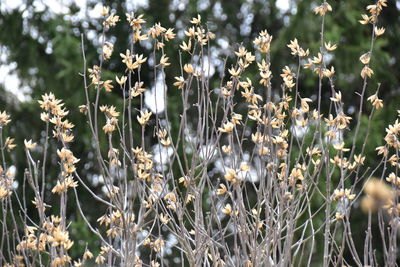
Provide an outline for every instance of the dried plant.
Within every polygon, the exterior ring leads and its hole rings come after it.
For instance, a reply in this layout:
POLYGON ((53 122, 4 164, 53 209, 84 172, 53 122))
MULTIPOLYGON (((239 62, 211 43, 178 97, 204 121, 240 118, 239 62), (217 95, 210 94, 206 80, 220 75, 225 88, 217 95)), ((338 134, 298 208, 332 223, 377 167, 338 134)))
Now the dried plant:
POLYGON ((107 36, 107 30, 119 23, 120 17, 103 8, 104 26, 100 64, 88 68, 82 38, 84 93, 87 101, 78 108, 86 118, 92 135, 92 147, 104 191, 103 195, 96 194, 90 181, 80 175, 79 159, 74 154, 73 124, 67 120, 69 112, 55 95, 48 93, 39 101, 46 134, 44 142, 25 141, 27 165, 24 175, 24 186, 33 192, 35 198, 29 199, 12 185, 14 180, 5 156, 15 147, 14 139, 4 136, 3 129, 12 121, 5 111, 0 113, 1 164, 0 169, 0 197, 2 206, 0 256, 0 263, 6 266, 82 266, 91 261, 104 266, 240 266, 310 266, 319 261, 324 266, 378 266, 374 248, 382 246, 384 266, 395 266, 397 258, 397 235, 400 207, 398 202, 400 125, 397 120, 386 129, 385 143, 377 149, 380 160, 376 167, 365 166, 365 148, 369 136, 360 136, 361 115, 366 112, 365 104, 372 104, 368 125, 369 130, 374 111, 384 106, 377 93, 366 97, 368 82, 374 73, 369 64, 373 57, 374 41, 386 31, 378 26, 378 18, 387 1, 380 0, 369 6, 359 22, 371 28, 370 50, 360 57, 363 86, 359 92, 360 104, 355 118, 345 114, 342 93, 335 88, 335 69, 327 64, 326 57, 338 47, 324 37, 325 19, 333 9, 325 0, 314 12, 322 18, 320 48, 313 56, 294 39, 287 45, 297 64, 295 69, 286 66, 280 75, 282 79, 281 88, 271 88, 270 58, 272 37, 265 29, 254 41, 255 50, 240 45, 235 52, 235 64, 226 68, 226 76, 220 78, 220 88, 212 89, 208 55, 214 34, 204 27, 200 16, 192 19, 180 47, 179 62, 172 63, 163 50, 170 40, 176 37, 173 29, 156 24, 147 29, 145 20, 141 15, 125 14, 132 31, 130 48, 120 56, 127 70, 114 81, 103 79, 103 63, 113 57, 113 45, 107 36), (144 96, 147 85, 141 79, 142 67, 151 59, 154 76, 154 86, 162 86, 153 93, 162 92, 163 103, 168 103, 165 68, 172 64, 180 64, 181 73, 168 90, 179 90, 182 99, 179 114, 170 114, 169 109, 157 100, 152 110, 146 107, 144 96), (80 258, 72 259, 69 252, 74 245, 74 238, 69 232, 70 219, 67 213, 67 205, 76 206, 83 220, 102 244, 97 255, 86 249, 80 258), (363 212, 368 214, 368 227, 362 247, 355 243, 352 235, 351 212, 359 198, 363 212), (298 90, 302 69, 310 69, 317 77, 318 96, 315 102, 298 90), (100 215, 96 222, 86 216, 76 188, 82 186, 105 213, 100 215), (122 109, 105 104, 103 91, 123 90, 122 109), (58 156, 59 174, 56 181, 50 181, 46 174, 46 161, 51 156, 58 156), (322 84, 328 84, 331 94, 327 115, 322 114, 322 84), (382 243, 372 242, 371 222, 374 217, 379 223, 382 243), (148 55, 136 54, 134 46, 144 41, 152 45, 154 51, 148 55), (57 155, 49 155, 48 148, 51 137, 58 145, 57 155), (36 208, 38 217, 30 218, 27 211, 31 201, 36 208), (259 73, 251 80, 248 75, 250 65, 257 66, 259 73), (59 210, 54 210, 45 201, 59 202, 59 210), (46 198, 49 184, 53 185, 51 200, 46 198), (315 254, 317 247, 323 248, 323 255, 315 254), (171 120, 179 121, 178 128, 171 125, 171 120), (350 132, 353 141, 344 143, 350 132), (361 138, 363 142, 360 147, 355 141, 361 138), (351 263, 345 254, 352 256, 351 263))

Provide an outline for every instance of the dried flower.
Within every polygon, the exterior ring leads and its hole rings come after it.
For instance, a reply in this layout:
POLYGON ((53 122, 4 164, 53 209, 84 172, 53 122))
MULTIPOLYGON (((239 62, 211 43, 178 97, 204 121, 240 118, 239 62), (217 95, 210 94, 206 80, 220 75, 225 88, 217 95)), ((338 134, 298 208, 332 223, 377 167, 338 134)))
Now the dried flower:
POLYGON ((123 87, 126 82, 127 78, 126 76, 121 76, 121 78, 119 78, 116 76, 115 75, 115 79, 120 86, 123 87))
POLYGON ((270 45, 272 40, 272 36, 268 34, 269 33, 265 30, 259 33, 259 35, 253 42, 256 46, 259 52, 263 54, 267 54, 268 53, 270 49, 270 45))
POLYGON ((108 42, 105 42, 103 48, 103 58, 106 60, 110 58, 112 54, 113 50, 113 44, 108 42))
POLYGON ((7 137, 5 141, 4 145, 7 149, 8 153, 9 152, 16 147, 16 144, 14 144, 15 139, 13 138, 7 137))
POLYGON ((378 98, 377 94, 373 94, 375 95, 371 95, 367 100, 371 102, 373 106, 377 109, 379 109, 383 107, 383 102, 382 100, 378 98))
POLYGON ((104 17, 108 15, 109 11, 110 8, 107 6, 106 6, 102 8, 101 15, 104 17))
POLYGON ((336 189, 334 190, 333 199, 336 200, 337 200, 341 198, 348 198, 346 199, 350 200, 354 199, 356 195, 355 194, 351 194, 351 190, 349 189, 339 189, 341 190, 336 189))
POLYGON ((337 102, 342 102, 342 95, 340 91, 339 92, 335 92, 335 96, 330 98, 332 100, 330 101, 337 102))
POLYGON ((27 141, 26 139, 24 140, 25 148, 26 150, 30 150, 35 148, 37 144, 38 143, 33 143, 32 140, 27 141))
POLYGON ((97 264, 103 264, 105 261, 105 257, 99 254, 96 258, 95 261, 97 264))
POLYGON ((332 11, 332 7, 326 2, 323 3, 323 4, 319 6, 314 9, 315 14, 319 14, 320 16, 324 16, 327 12, 331 12, 332 11))
POLYGON ((197 18, 192 18, 192 20, 190 22, 193 24, 197 25, 201 24, 201 17, 198 13, 197 18))
POLYGON ((185 81, 183 77, 181 76, 179 77, 175 77, 176 81, 177 80, 174 84, 173 82, 173 85, 178 87, 178 89, 183 89, 185 84, 185 81))
POLYGON ((145 112, 140 111, 141 117, 137 116, 137 119, 139 123, 141 126, 145 126, 149 120, 152 114, 153 113, 146 110, 145 112))
POLYGON ((224 208, 222 209, 222 213, 228 215, 232 213, 232 206, 230 204, 226 204, 224 208))
POLYGON ((330 42, 326 43, 325 41, 324 45, 325 47, 328 51, 332 51, 336 50, 337 46, 336 44, 332 45, 330 42))
POLYGON ((181 46, 180 44, 180 47, 183 51, 190 52, 192 45, 191 41, 190 39, 186 45, 186 42, 183 41, 181 46))
POLYGON ((161 66, 165 67, 170 65, 170 63, 168 61, 169 57, 167 57, 164 55, 163 54, 160 60, 160 64, 159 62, 160 66, 161 66))
POLYGON ((360 15, 362 16, 362 20, 359 20, 360 23, 364 25, 369 23, 371 22, 371 18, 367 15, 365 14, 360 15))
POLYGON ((370 77, 374 74, 373 70, 366 66, 365 65, 361 72, 361 76, 364 80, 365 79, 367 75, 369 77, 372 78, 370 77))
POLYGON ((2 111, 4 112, 0 112, 0 128, 7 125, 11 120, 10 121, 10 116, 5 112, 7 111, 2 111))
POLYGON ((301 47, 299 46, 298 41, 296 38, 295 39, 290 41, 290 44, 286 45, 291 49, 291 54, 296 56, 303 57, 308 56, 309 54, 309 49, 305 50, 301 47))
POLYGON ((93 254, 87 249, 86 249, 84 254, 83 255, 83 259, 89 259, 93 258, 93 254))
POLYGON ((226 180, 230 182, 235 183, 237 182, 237 172, 233 169, 228 169, 225 175, 224 176, 226 180))
POLYGON ((106 92, 111 92, 112 90, 110 89, 114 88, 112 84, 111 85, 112 81, 113 80, 106 80, 105 82, 104 80, 103 86, 106 92))
POLYGON ((366 53, 360 56, 360 58, 359 58, 361 62, 365 65, 369 64, 370 60, 371 53, 369 52, 366 53))
POLYGON ((227 192, 227 188, 224 184, 220 184, 219 187, 221 187, 217 189, 216 194, 218 195, 222 195, 226 193, 227 192))
POLYGON ((233 123, 228 121, 229 122, 223 123, 222 127, 219 127, 218 130, 219 131, 223 133, 227 133, 232 132, 235 127, 235 123, 234 125, 233 123))
POLYGON ((337 149, 335 150, 346 152, 350 150, 350 149, 344 147, 345 143, 344 142, 341 142, 337 143, 333 145, 334 149, 337 149))
POLYGON ((232 150, 230 145, 227 146, 225 145, 222 146, 222 151, 225 153, 230 153, 232 150))
POLYGON ((103 26, 107 29, 116 25, 116 23, 120 20, 118 16, 113 13, 111 14, 110 14, 108 18, 103 22, 103 26))

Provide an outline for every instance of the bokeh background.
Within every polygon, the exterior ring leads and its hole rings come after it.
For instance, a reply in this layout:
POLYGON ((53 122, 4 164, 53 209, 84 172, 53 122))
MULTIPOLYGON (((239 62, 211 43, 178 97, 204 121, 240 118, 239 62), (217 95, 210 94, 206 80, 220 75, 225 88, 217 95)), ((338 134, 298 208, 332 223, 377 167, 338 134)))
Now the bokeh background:
MULTIPOLYGON (((37 101, 43 93, 53 92, 57 98, 63 99, 70 112, 67 118, 76 125, 73 151, 81 160, 78 167, 82 177, 89 181, 97 194, 102 194, 101 180, 93 162, 93 153, 91 149, 91 137, 84 117, 78 111, 78 105, 84 104, 83 80, 81 75, 83 64, 81 46, 81 35, 84 40, 84 48, 89 66, 98 64, 102 29, 100 12, 103 5, 109 6, 121 17, 121 21, 107 33, 108 40, 114 44, 114 55, 105 65, 104 76, 111 79, 122 74, 125 68, 118 55, 129 47, 130 28, 125 19, 125 12, 143 13, 149 27, 158 21, 165 27, 174 27, 178 37, 166 46, 166 53, 174 64, 166 68, 169 101, 166 105, 173 120, 180 98, 179 92, 172 87, 173 77, 179 76, 179 45, 190 19, 198 14, 216 36, 208 58, 213 76, 211 88, 217 88, 224 72, 223 65, 225 57, 229 67, 235 51, 241 43, 253 51, 252 41, 260 31, 266 29, 273 37, 271 55, 274 93, 279 93, 281 69, 286 65, 294 67, 297 63, 286 46, 290 40, 297 38, 302 47, 310 49, 312 56, 319 52, 321 18, 313 13, 313 9, 322 1, 306 0, 143 0, 138 1, 44 0, 0 0, 0 110, 8 110, 13 120, 12 126, 7 129, 7 134, 15 138, 19 145, 9 158, 18 181, 17 187, 23 183, 23 173, 26 166, 23 139, 43 140, 43 123, 39 118, 40 112, 37 101)), ((359 74, 363 66, 357 59, 370 48, 371 27, 366 27, 358 22, 367 5, 375 2, 367 0, 330 1, 333 11, 326 16, 325 38, 339 46, 328 58, 329 65, 334 65, 336 72, 335 78, 336 88, 342 92, 347 115, 354 116, 360 100, 356 93, 361 91, 362 81, 359 74)), ((388 6, 379 17, 379 26, 387 28, 385 34, 376 41, 371 66, 375 73, 367 88, 367 95, 374 93, 380 83, 380 96, 384 101, 384 108, 375 114, 366 148, 366 166, 374 167, 379 162, 374 148, 382 144, 386 126, 394 121, 400 108, 400 17, 400 1, 388 0, 388 6)), ((74 206, 69 205, 69 214, 74 221, 70 229, 76 244, 71 251, 82 251, 88 241, 93 251, 99 250, 98 240, 90 233, 74 206)), ((365 228, 367 223, 366 216, 360 207, 360 198, 354 207, 352 215, 353 234, 356 242, 364 242, 365 228)), ((300 94, 315 100, 317 96, 317 77, 309 71, 302 71, 300 78, 300 94)), ((85 211, 93 221, 103 212, 92 205, 90 194, 79 188, 81 200, 85 205, 85 211)), ((153 88, 154 80, 150 61, 142 71, 143 79, 147 88, 153 88)), ((112 94, 108 94, 104 101, 119 106, 122 101, 122 91, 114 90, 112 94)), ((48 164, 48 177, 57 176, 57 161, 55 157, 48 164)), ((367 119, 371 106, 367 106, 364 111, 360 137, 365 135, 367 119)), ((325 83, 322 103, 329 104, 330 90, 325 83)), ((146 96, 146 104, 151 108, 155 94, 150 89, 146 96)), ((145 45, 136 47, 140 53, 149 54, 152 48, 145 45)), ((57 149, 54 143, 51 148, 53 152, 57 149)), ((259 73, 254 67, 254 77, 259 73)), ((377 248, 377 258, 382 256, 377 248)), ((352 138, 350 132, 346 138, 352 138)))

